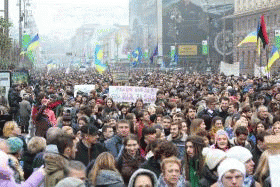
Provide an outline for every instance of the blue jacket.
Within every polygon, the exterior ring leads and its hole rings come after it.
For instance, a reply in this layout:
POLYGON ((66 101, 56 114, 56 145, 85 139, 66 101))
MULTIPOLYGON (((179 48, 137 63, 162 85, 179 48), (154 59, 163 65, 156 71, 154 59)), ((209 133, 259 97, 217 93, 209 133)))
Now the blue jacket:
POLYGON ((123 145, 122 138, 120 136, 116 135, 114 136, 113 137, 109 139, 104 142, 105 144, 105 146, 115 158, 117 158, 119 154, 122 149, 123 145))

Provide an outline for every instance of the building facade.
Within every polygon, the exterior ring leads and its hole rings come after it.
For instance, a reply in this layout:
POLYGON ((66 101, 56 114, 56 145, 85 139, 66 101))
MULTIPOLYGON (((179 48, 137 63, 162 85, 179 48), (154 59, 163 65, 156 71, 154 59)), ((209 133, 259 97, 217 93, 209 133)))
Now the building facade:
MULTIPOLYGON (((266 66, 270 51, 272 47, 275 43, 275 37, 278 30, 280 30, 280 1, 276 0, 235 0, 234 25, 234 62, 240 62, 240 73, 243 74, 256 75, 260 75, 259 68, 266 66), (260 56, 257 50, 257 43, 248 43, 238 47, 237 46, 248 34, 254 31, 257 31, 258 23, 261 15, 264 15, 265 21, 267 27, 267 31, 269 38, 269 44, 267 50, 261 49, 260 56)), ((278 68, 280 67, 279 61, 280 60, 276 61, 271 69, 272 73, 278 72, 278 68)))

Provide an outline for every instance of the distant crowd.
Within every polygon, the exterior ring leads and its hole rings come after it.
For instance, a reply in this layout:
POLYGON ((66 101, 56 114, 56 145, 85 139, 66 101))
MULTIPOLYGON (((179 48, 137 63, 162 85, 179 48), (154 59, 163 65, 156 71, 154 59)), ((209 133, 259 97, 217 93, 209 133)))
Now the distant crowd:
POLYGON ((129 79, 124 82, 116 82, 114 77, 109 73, 99 74, 94 71, 89 70, 85 72, 73 71, 69 73, 57 71, 46 72, 42 71, 30 72, 30 83, 14 84, 9 91, 8 98, 0 97, 0 186, 15 187, 19 186, 28 187, 84 187, 233 187, 266 187, 271 186, 270 170, 268 160, 269 156, 280 154, 280 112, 280 77, 263 78, 239 76, 188 74, 181 72, 139 71, 130 71, 129 79), (157 88, 156 99, 155 103, 144 103, 142 98, 138 98, 134 103, 119 103, 109 96, 109 89, 111 85, 157 88), (80 91, 74 94, 74 85, 94 84, 96 88, 88 93, 80 91))

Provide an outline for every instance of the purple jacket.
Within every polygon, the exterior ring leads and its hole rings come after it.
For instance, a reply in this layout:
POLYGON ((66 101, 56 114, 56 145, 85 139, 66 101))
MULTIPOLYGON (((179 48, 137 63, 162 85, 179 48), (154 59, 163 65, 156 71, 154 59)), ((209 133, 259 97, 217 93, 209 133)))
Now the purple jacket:
POLYGON ((2 151, 0 149, 0 186, 11 187, 36 187, 41 184, 44 180, 44 175, 41 169, 32 173, 32 174, 26 181, 21 183, 21 184, 16 183, 14 178, 13 175, 13 171, 8 165, 8 155, 2 151))
POLYGON ((43 175, 42 171, 39 170, 32 173, 32 174, 26 181, 21 183, 22 184, 17 184, 14 179, 13 176, 12 172, 8 171, 2 171, 1 169, 0 174, 0 186, 11 187, 36 187, 41 183, 42 183, 44 179, 44 175, 43 175))

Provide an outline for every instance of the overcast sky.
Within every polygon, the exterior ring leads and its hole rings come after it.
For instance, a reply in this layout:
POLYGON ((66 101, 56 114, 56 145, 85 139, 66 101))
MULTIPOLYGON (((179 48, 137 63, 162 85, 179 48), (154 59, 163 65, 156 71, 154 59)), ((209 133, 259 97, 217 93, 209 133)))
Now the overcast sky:
MULTIPOLYGON (((116 24, 129 25, 129 0, 30 0, 32 7, 33 12, 40 35, 51 35, 59 36, 63 38, 69 38, 73 36, 77 28, 84 24, 88 24, 92 23, 94 24, 111 25, 116 24)), ((18 28, 18 23, 19 13, 17 4, 19 0, 9 0, 9 16, 13 23, 15 28, 15 33, 18 28)), ((3 9, 4 3, 0 3, 0 9, 3 9)))

